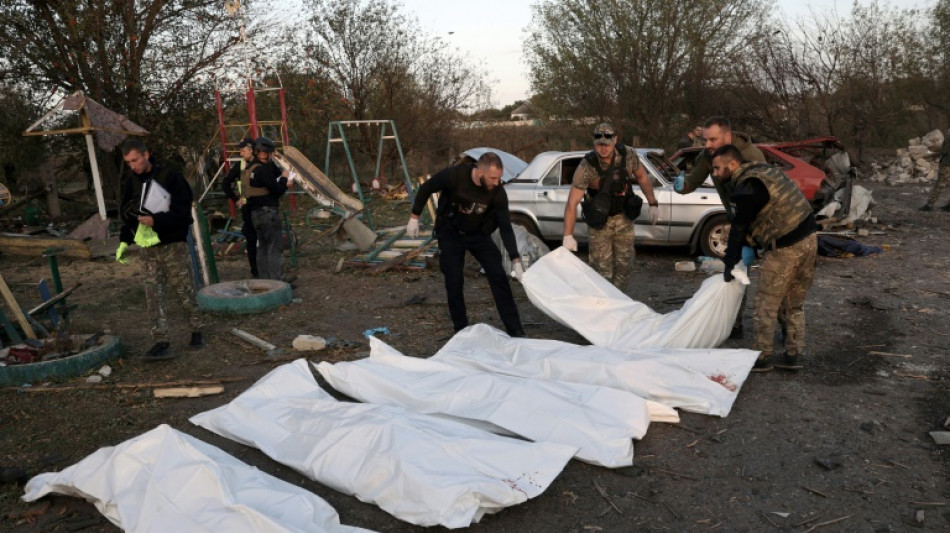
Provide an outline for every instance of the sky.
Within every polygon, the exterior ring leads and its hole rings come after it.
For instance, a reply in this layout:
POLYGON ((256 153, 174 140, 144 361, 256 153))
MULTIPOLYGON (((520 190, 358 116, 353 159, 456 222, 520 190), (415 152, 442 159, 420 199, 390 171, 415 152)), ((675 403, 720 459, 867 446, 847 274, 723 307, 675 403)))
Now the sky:
MULTIPOLYGON (((531 23, 530 0, 481 0, 475 3, 446 0, 402 0, 407 12, 416 16, 421 24, 421 29, 432 35, 441 37, 476 63, 482 63, 492 79, 494 106, 501 107, 531 97, 527 65, 523 60, 523 29, 531 23)), ((785 16, 786 20, 809 19, 814 8, 819 14, 834 8, 840 16, 846 16, 850 11, 852 0, 778 0, 777 7, 785 16)), ((883 4, 901 8, 925 8, 933 5, 934 0, 881 0, 883 4)), ((870 0, 857 0, 867 4, 870 0)))

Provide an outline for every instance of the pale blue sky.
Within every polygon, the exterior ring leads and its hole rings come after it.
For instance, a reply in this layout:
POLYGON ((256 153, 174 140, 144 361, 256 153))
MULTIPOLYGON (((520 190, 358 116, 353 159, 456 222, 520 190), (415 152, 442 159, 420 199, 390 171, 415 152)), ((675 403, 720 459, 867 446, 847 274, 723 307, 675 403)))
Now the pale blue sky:
MULTIPOLYGON (((419 29, 433 36, 440 37, 476 63, 483 65, 493 80, 493 104, 499 107, 530 97, 530 86, 527 76, 527 66, 523 59, 523 29, 530 25, 532 0, 480 0, 476 2, 464 2, 457 0, 398 0, 403 4, 406 12, 417 17, 421 25, 419 29)), ((835 10, 840 16, 848 16, 853 0, 777 0, 777 7, 790 23, 801 19, 810 20, 813 8, 819 15, 835 10)), ((272 0, 281 8, 271 12, 280 20, 287 23, 301 22, 300 15, 302 0, 272 0)), ((929 8, 937 0, 879 0, 882 5, 903 8, 929 8)), ((864 5, 872 0, 856 0, 864 5)))
MULTIPOLYGON (((403 0, 406 10, 416 15, 422 24, 422 28, 434 35, 441 36, 477 62, 482 62, 496 81, 493 85, 493 97, 495 106, 503 106, 530 96, 530 86, 527 76, 527 65, 522 61, 523 51, 522 47, 523 29, 531 23, 530 0, 481 0, 477 2, 460 2, 453 0, 403 0)), ((850 12, 852 0, 778 0, 777 5, 790 21, 811 17, 812 7, 820 14, 835 9, 842 17, 850 12)), ((934 0, 892 0, 887 5, 905 8, 921 8, 933 5, 934 0)), ((865 4, 869 0, 858 0, 865 4)))

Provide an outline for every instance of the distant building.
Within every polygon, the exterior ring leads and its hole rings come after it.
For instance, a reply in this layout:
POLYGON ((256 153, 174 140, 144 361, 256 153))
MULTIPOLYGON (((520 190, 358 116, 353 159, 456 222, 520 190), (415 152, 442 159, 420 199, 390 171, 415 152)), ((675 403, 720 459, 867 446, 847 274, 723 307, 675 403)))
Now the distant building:
POLYGON ((510 117, 510 121, 528 121, 533 119, 536 113, 533 106, 530 101, 526 101, 511 112, 510 117))

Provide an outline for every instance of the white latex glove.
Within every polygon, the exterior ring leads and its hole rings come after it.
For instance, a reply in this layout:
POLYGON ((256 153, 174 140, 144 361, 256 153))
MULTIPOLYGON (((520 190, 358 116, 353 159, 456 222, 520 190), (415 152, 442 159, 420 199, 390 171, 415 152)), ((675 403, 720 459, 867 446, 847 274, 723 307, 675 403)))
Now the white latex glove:
POLYGON ((524 274, 524 269, 520 260, 514 260, 513 263, 513 267, 512 276, 521 282, 524 274))
POLYGON ((294 171, 291 171, 288 176, 287 178, 288 184, 289 185, 293 184, 298 178, 298 174, 294 171))
POLYGON ((659 219, 659 211, 658 206, 650 205, 649 210, 650 220, 652 225, 656 225, 659 219))
POLYGON ((419 220, 415 217, 411 217, 408 222, 406 226, 406 235, 410 238, 417 238, 419 234, 419 220))
POLYGON ((562 245, 567 249, 575 253, 578 249, 578 245, 575 239, 572 235, 564 235, 562 245))

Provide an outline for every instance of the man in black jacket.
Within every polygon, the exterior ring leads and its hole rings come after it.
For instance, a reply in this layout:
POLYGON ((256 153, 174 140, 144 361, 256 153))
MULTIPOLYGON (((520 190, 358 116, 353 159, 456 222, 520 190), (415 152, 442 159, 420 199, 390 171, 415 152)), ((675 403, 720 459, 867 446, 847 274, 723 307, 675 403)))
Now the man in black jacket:
POLYGON ((464 164, 447 168, 437 173, 420 187, 412 207, 412 213, 407 226, 407 235, 414 238, 418 236, 419 218, 430 196, 436 192, 440 192, 434 233, 439 243, 439 263, 444 276, 450 315, 456 332, 469 326, 463 292, 465 252, 470 252, 484 269, 500 316, 509 335, 522 338, 524 333, 507 274, 503 268, 501 253, 490 237, 496 228, 500 229, 501 238, 512 261, 515 275, 520 281, 523 269, 510 219, 507 195, 500 183, 504 165, 498 155, 492 152, 487 152, 479 158, 477 165, 464 164))
POLYGON ((191 212, 193 197, 192 189, 179 171, 158 163, 151 157, 147 147, 143 141, 133 138, 125 141, 122 146, 122 153, 129 170, 123 177, 123 192, 120 214, 122 224, 116 258, 120 263, 127 263, 126 250, 133 241, 142 246, 143 276, 147 309, 151 323, 151 332, 154 344, 142 357, 146 360, 163 360, 175 357, 168 340, 166 297, 169 284, 174 289, 188 316, 192 333, 189 347, 196 349, 203 347, 200 317, 196 303, 194 281, 186 238, 192 221, 191 212))

